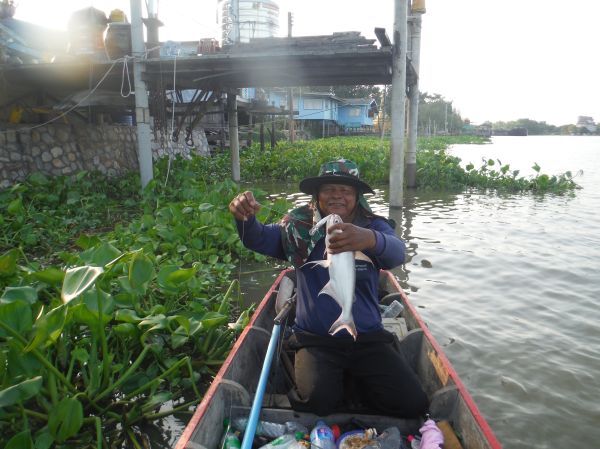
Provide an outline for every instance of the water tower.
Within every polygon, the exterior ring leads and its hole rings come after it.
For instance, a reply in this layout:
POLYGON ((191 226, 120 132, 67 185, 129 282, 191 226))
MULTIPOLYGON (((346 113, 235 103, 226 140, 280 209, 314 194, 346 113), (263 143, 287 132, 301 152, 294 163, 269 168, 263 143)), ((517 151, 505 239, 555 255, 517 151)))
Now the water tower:
POLYGON ((218 20, 221 30, 221 35, 222 45, 233 44, 235 15, 233 8, 236 3, 239 5, 239 11, 238 18, 239 24, 240 42, 248 42, 251 38, 272 37, 276 36, 279 29, 279 7, 276 1, 272 0, 239 0, 235 1, 229 0, 218 0, 218 20))

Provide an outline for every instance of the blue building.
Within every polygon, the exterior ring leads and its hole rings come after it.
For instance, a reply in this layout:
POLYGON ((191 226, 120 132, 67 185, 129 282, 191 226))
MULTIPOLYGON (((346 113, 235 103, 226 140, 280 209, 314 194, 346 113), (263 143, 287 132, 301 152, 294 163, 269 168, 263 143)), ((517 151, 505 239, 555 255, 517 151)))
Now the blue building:
MULTIPOLYGON (((343 99, 329 92, 306 92, 301 89, 295 88, 293 101, 294 115, 297 129, 307 131, 314 137, 322 137, 343 134, 369 132, 373 130, 373 118, 379 113, 376 101, 369 98, 359 99, 355 98, 343 99)), ((241 97, 247 100, 260 100, 269 106, 283 110, 289 110, 288 103, 288 90, 275 88, 266 90, 260 89, 242 89, 241 97)))

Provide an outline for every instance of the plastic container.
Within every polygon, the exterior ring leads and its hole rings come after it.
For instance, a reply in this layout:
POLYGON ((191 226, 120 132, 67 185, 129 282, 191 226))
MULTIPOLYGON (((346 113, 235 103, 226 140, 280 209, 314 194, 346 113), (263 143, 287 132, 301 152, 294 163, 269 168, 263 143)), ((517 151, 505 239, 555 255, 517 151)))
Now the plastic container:
POLYGON ((340 437, 337 442, 337 449, 344 449, 365 448, 369 447, 372 449, 377 445, 376 441, 366 434, 365 430, 354 430, 343 433, 340 437))
POLYGON ((336 449, 335 438, 332 430, 323 420, 318 420, 315 426, 310 433, 311 449, 336 449))
MULTIPOLYGON (((266 436, 272 438, 276 438, 281 436, 287 433, 286 425, 282 424, 263 421, 259 421, 257 425, 256 431, 256 435, 266 436)), ((248 422, 248 418, 244 417, 233 419, 232 423, 234 428, 240 431, 244 431, 246 427, 248 422)))
POLYGON ((421 438, 417 436, 409 435, 407 438, 408 441, 412 449, 420 449, 421 438))
POLYGON ((391 427, 384 430, 375 440, 377 442, 380 449, 398 449, 402 447, 402 437, 400 431, 397 427, 391 427))
POLYGON ((234 430, 231 426, 228 419, 224 420, 225 432, 222 438, 221 443, 219 447, 221 449, 241 449, 241 442, 239 438, 239 432, 234 430))
POLYGON ((402 312, 404 310, 404 306, 398 301, 394 299, 386 309, 381 314, 382 318, 395 318, 399 316, 402 312))
POLYGON ((264 446, 260 447, 260 449, 296 449, 298 446, 297 439, 302 437, 303 435, 300 431, 296 434, 285 434, 275 439, 264 446))

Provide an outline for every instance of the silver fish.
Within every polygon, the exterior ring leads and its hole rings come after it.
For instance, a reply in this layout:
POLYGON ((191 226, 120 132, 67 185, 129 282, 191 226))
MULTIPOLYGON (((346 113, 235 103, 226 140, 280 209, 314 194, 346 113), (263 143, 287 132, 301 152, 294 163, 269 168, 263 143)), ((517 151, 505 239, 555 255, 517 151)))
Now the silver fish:
MULTIPOLYGON (((367 260, 371 262, 369 258, 361 252, 356 254, 352 250, 335 254, 326 253, 326 260, 315 262, 308 262, 313 264, 328 268, 330 280, 319 293, 328 295, 336 301, 342 309, 339 317, 332 325, 328 332, 332 335, 335 334, 345 328, 352 336, 356 341, 357 333, 352 313, 352 307, 355 300, 355 256, 359 258, 367 260)), ((338 214, 331 214, 321 219, 309 232, 312 236, 320 226, 326 223, 326 236, 325 240, 326 248, 329 248, 329 244, 330 236, 342 232, 341 230, 337 230, 330 234, 328 229, 332 226, 344 222, 338 214)))

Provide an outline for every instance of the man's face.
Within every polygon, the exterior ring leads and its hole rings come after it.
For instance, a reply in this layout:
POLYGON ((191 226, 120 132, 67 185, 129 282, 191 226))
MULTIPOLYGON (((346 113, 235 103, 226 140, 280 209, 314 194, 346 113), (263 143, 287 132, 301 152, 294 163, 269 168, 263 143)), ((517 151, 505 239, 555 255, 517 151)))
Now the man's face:
POLYGON ((324 184, 319 188, 318 197, 318 204, 320 209, 324 216, 334 213, 339 215, 344 222, 351 222, 354 217, 357 201, 357 192, 356 188, 348 185, 338 184, 324 184))

